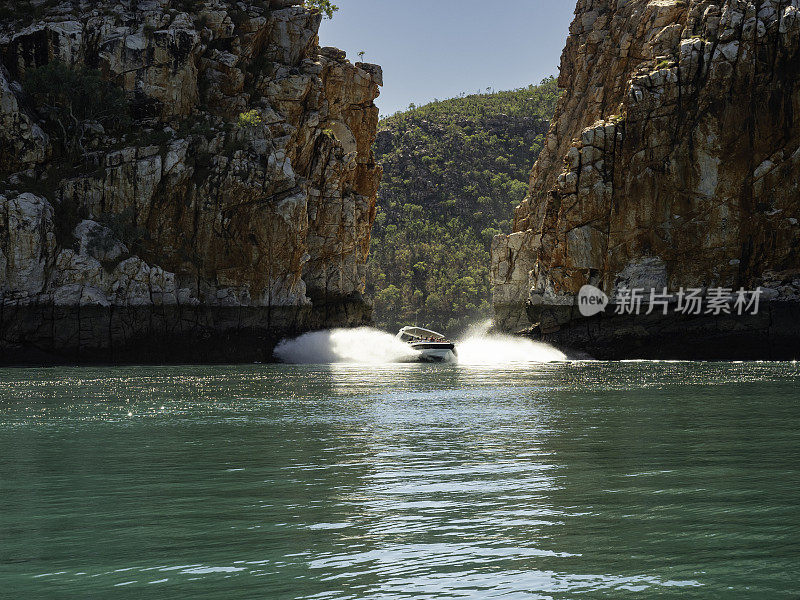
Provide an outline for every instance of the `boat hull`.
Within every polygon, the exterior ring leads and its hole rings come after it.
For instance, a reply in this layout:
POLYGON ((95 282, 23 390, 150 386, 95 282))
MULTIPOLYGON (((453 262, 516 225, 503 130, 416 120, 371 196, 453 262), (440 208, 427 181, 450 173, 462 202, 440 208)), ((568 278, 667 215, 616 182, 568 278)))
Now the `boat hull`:
POLYGON ((454 362, 458 359, 454 344, 450 343, 422 342, 420 343, 412 343, 411 347, 419 352, 419 360, 422 362, 454 362))

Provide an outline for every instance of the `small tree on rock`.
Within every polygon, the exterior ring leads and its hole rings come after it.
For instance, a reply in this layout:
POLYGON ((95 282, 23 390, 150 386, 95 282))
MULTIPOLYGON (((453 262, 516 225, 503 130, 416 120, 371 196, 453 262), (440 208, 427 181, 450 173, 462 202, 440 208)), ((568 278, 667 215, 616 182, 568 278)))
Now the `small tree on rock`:
POLYGON ((254 109, 247 112, 239 113, 237 124, 239 128, 244 129, 256 128, 262 124, 263 120, 258 110, 254 109))
POLYGON ((313 10, 320 12, 325 15, 325 18, 332 19, 334 13, 339 10, 339 7, 331 2, 331 0, 305 0, 305 6, 313 10))

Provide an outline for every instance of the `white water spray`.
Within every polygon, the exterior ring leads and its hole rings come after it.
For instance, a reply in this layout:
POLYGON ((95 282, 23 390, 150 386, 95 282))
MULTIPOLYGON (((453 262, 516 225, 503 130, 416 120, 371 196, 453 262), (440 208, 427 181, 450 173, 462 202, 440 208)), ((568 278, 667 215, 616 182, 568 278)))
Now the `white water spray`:
MULTIPOLYGON (((366 364, 383 364, 415 361, 420 354, 393 335, 373 328, 337 329, 307 333, 297 338, 282 341, 274 351, 275 356, 283 362, 301 364, 359 363, 366 364)), ((510 364, 531 364, 566 360, 566 355, 551 346, 522 338, 490 333, 491 321, 487 321, 473 327, 465 336, 456 343, 459 364, 471 366, 500 366, 510 364)))
POLYGON ((523 338, 489 332, 492 325, 491 319, 472 327, 464 337, 456 343, 459 364, 474 366, 498 366, 510 364, 525 364, 563 361, 567 359, 566 355, 555 348, 546 344, 523 338))
POLYGON ((337 329, 307 333, 295 339, 283 340, 274 351, 275 356, 284 362, 302 364, 356 363, 379 364, 415 361, 419 353, 392 335, 376 329, 363 327, 355 329, 337 329))

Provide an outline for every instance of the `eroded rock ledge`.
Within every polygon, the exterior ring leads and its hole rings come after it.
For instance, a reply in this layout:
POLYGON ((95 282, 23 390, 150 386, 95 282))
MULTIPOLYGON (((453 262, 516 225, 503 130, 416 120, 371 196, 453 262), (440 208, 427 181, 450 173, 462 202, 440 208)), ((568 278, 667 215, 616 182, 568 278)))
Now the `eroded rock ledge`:
MULTIPOLYGON (((765 314, 793 314, 791 306, 800 300, 800 86, 800 14, 796 0, 579 0, 562 60, 559 86, 565 89, 549 131, 546 147, 533 169, 529 195, 517 209, 513 234, 498 236, 493 243, 491 273, 497 324, 506 331, 528 330, 551 341, 591 349, 597 357, 641 357, 643 347, 653 346, 647 357, 666 357, 667 336, 683 336, 680 342, 709 348, 708 331, 719 329, 731 333, 712 337, 719 351, 732 339, 732 347, 774 348, 758 353, 761 358, 798 358, 800 343, 795 331, 786 337, 763 323, 736 327, 720 326, 712 320, 683 330, 673 322, 641 320, 633 328, 613 318, 597 318, 588 323, 575 311, 556 308, 574 306, 576 294, 586 283, 599 287, 614 299, 620 287, 717 288, 765 288, 765 314), (777 334, 781 342, 769 344, 777 334)), ((708 350, 705 355, 724 358, 729 356, 708 350)))
POLYGON ((365 270, 380 174, 371 154, 379 114, 373 102, 383 81, 380 66, 348 62, 341 50, 318 47, 319 15, 287 0, 247 2, 165 0, 43 2, 33 23, 12 14, 0 27, 0 363, 231 360, 270 360, 272 344, 285 334, 326 326, 355 326, 370 322, 371 309, 363 297, 365 270), (126 92, 133 117, 128 132, 107 133, 100 124, 87 124, 79 161, 61 156, 41 112, 22 88, 27 72, 54 61, 76 68, 95 69, 126 92), (238 115, 252 111, 255 116, 242 127, 238 115))

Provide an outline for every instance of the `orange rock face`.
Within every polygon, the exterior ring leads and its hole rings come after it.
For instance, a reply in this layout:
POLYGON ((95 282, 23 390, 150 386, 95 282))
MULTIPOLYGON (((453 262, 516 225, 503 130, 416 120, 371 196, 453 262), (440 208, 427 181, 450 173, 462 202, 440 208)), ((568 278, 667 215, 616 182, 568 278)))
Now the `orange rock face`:
POLYGON ((496 237, 492 252, 492 276, 497 323, 509 332, 537 325, 537 305, 570 305, 583 284, 594 284, 612 297, 621 286, 753 289, 762 284, 771 300, 796 300, 800 295, 800 92, 800 15, 796 2, 728 0, 579 0, 562 60, 559 84, 564 90, 545 147, 532 172, 529 194, 516 211, 513 234, 496 237))

